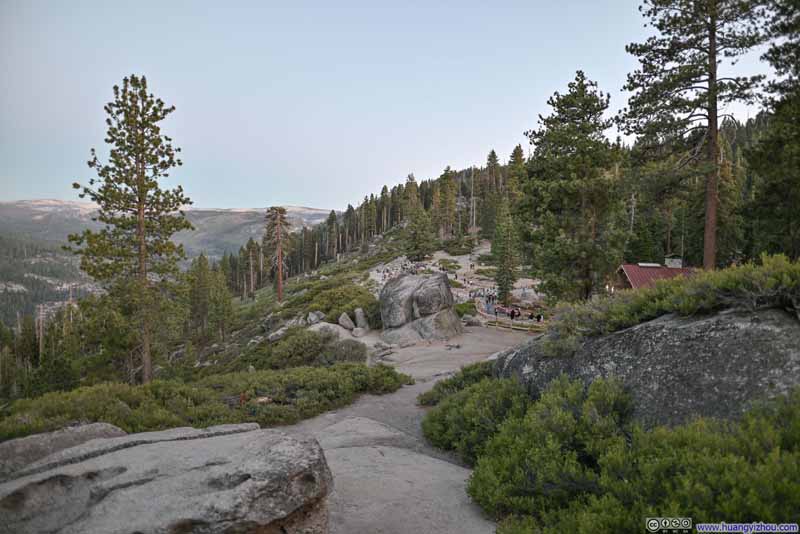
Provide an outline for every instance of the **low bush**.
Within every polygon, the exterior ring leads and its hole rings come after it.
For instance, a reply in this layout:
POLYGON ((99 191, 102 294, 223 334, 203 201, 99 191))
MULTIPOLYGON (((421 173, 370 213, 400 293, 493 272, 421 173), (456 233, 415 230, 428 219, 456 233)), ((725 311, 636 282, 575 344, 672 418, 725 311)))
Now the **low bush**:
POLYGON ((750 410, 740 421, 728 422, 701 419, 673 428, 660 427, 647 431, 629 424, 630 402, 615 382, 596 381, 586 389, 582 384, 561 378, 553 383, 537 402, 531 404, 524 417, 508 418, 484 448, 468 485, 468 494, 489 513, 502 520, 498 534, 589 532, 642 532, 644 518, 658 516, 688 516, 697 522, 785 522, 800 510, 800 389, 750 410))
POLYGON ((53 430, 75 422, 105 422, 116 425, 128 432, 140 432, 180 426, 204 427, 226 423, 257 422, 262 425, 290 424, 351 402, 361 393, 381 394, 394 391, 403 385, 412 382, 410 378, 382 365, 370 368, 362 364, 344 363, 326 367, 300 367, 291 369, 233 373, 209 376, 192 385, 166 381, 157 381, 147 385, 133 386, 125 384, 111 383, 79 388, 70 392, 50 393, 34 399, 16 400, 9 408, 8 415, 0 420, 0 440, 53 430))
POLYGON ((367 363, 367 349, 365 345, 357 340, 349 339, 340 340, 334 331, 326 329, 315 331, 297 327, 290 329, 282 339, 273 344, 263 344, 251 349, 242 358, 241 363, 237 366, 237 370, 244 370, 247 366, 251 365, 257 369, 283 369, 304 366, 327 366, 342 362, 361 363, 367 363))
POLYGON ((470 465, 474 464, 487 442, 495 433, 502 422, 508 417, 517 418, 523 415, 529 400, 523 388, 516 380, 510 379, 497 380, 493 379, 485 379, 447 397, 427 414, 422 424, 423 433, 434 445, 443 449, 456 451, 464 462, 470 465))
POLYGON ((458 316, 461 317, 468 314, 471 315, 477 315, 477 311, 473 300, 468 302, 460 303, 455 305, 454 308, 458 316))
POLYGON ((461 289, 465 287, 464 284, 457 280, 453 279, 448 279, 449 286, 452 288, 456 288, 461 289))
POLYGON ((496 278, 497 271, 496 267, 483 267, 475 270, 475 274, 482 277, 492 279, 496 278))
POLYGON ((472 385, 492 376, 493 361, 483 361, 477 363, 462 367, 456 374, 451 377, 441 380, 435 383, 432 389, 419 395, 417 400, 420 405, 433 406, 437 404, 447 397, 472 385))
POLYGON ((341 275, 323 280, 304 281, 293 286, 291 297, 281 311, 281 316, 288 319, 298 314, 304 315, 311 311, 321 311, 326 314, 328 320, 335 322, 342 313, 346 313, 353 317, 355 308, 362 308, 371 328, 379 330, 382 326, 379 302, 368 289, 357 284, 353 280, 352 272, 350 275, 341 275))
POLYGON ((521 514, 538 516, 567 505, 574 499, 584 495, 597 493, 599 489, 599 459, 610 449, 624 445, 631 409, 629 398, 623 393, 621 385, 616 381, 597 380, 586 389, 581 381, 571 381, 563 376, 549 385, 538 401, 532 404, 523 417, 513 417, 504 422, 499 431, 487 444, 468 485, 468 492, 473 499, 495 518, 511 514, 521 514))
POLYGON ((448 272, 456 272, 460 267, 460 262, 456 261, 449 258, 442 258, 437 261, 438 265, 443 268, 448 272))
POLYGON ((293 328, 280 340, 272 346, 266 346, 269 355, 266 359, 266 368, 281 369, 291 367, 320 365, 323 353, 327 351, 328 347, 337 341, 337 336, 329 332, 318 332, 301 328, 293 328))
POLYGON ((686 316, 729 308, 741 308, 749 310, 772 307, 791 309, 800 316, 800 261, 792 262, 782 255, 770 256, 764 255, 760 264, 750 263, 716 271, 702 271, 689 278, 681 277, 658 281, 654 287, 628 291, 621 291, 612 296, 577 304, 561 304, 556 309, 545 336, 544 349, 551 356, 570 356, 584 338, 614 332, 669 313, 675 313, 686 316))
POLYGON ((442 243, 443 250, 452 256, 460 256, 470 254, 473 249, 473 241, 468 238, 459 239, 454 239, 442 243))

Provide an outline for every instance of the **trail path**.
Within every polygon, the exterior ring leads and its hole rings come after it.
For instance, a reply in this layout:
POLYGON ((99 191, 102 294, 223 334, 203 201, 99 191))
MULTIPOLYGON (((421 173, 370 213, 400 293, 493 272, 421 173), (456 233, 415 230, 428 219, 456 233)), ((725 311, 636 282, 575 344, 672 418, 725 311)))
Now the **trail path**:
POLYGON ((470 472, 453 457, 429 446, 422 436, 420 424, 426 410, 416 404, 417 395, 430 389, 437 380, 450 375, 465 365, 486 359, 491 354, 524 341, 527 335, 481 328, 467 328, 466 334, 445 343, 425 344, 398 350, 384 362, 414 377, 417 384, 404 387, 392 394, 380 396, 366 395, 350 406, 282 429, 290 434, 310 434, 318 439, 324 450, 334 478, 334 490, 330 498, 331 533, 336 534, 488 534, 494 532, 495 524, 485 518, 465 493, 465 485, 470 472))

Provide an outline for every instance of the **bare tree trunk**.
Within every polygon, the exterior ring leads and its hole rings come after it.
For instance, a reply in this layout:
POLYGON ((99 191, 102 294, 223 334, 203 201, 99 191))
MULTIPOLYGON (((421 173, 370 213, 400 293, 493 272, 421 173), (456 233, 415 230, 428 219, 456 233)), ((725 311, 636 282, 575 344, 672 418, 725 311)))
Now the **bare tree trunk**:
MULTIPOLYGON (((145 209, 146 197, 144 170, 144 162, 139 162, 139 173, 137 233, 138 243, 138 275, 142 293, 143 303, 147 301, 148 278, 147 278, 145 209)), ((152 379, 151 336, 149 318, 146 310, 140 310, 141 314, 142 358, 143 373, 142 378, 143 383, 149 383, 152 379)))
POLYGON ((716 265, 716 246, 719 166, 718 159, 718 118, 717 85, 717 37, 716 33, 717 15, 717 9, 716 0, 710 0, 710 15, 708 24, 709 36, 708 110, 708 151, 707 158, 711 168, 706 179, 704 243, 703 265, 706 270, 713 270, 716 265))

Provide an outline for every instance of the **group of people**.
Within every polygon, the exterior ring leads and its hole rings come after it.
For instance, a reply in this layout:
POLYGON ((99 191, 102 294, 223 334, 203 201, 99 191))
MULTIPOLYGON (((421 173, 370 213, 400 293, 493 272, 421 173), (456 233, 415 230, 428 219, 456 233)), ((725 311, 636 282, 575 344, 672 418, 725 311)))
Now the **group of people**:
POLYGON ((497 293, 495 289, 482 287, 477 289, 469 291, 469 295, 470 299, 482 298, 488 303, 495 303, 497 298, 497 293))

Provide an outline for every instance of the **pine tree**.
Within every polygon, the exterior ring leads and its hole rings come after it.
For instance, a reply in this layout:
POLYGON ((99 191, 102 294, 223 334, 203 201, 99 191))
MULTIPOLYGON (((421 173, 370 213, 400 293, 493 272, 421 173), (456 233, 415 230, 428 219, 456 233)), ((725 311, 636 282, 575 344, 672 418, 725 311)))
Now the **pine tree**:
POLYGON ((492 242, 492 247, 495 264, 497 269, 495 279, 498 290, 498 297, 504 304, 509 304, 514 284, 517 279, 516 270, 518 266, 518 248, 517 235, 507 203, 504 199, 498 207, 494 238, 492 242))
POLYGON ((219 334, 220 339, 224 341, 233 317, 233 309, 232 296, 228 289, 224 273, 221 269, 216 269, 211 272, 208 300, 209 307, 208 316, 208 322, 210 326, 215 332, 219 334))
POLYGON ((754 227, 754 256, 757 252, 784 253, 794 259, 800 258, 800 164, 800 3, 796 0, 773 0, 771 4, 773 10, 769 26, 772 43, 764 58, 770 62, 779 77, 769 85, 773 96, 770 102, 771 113, 767 129, 756 146, 747 151, 747 156, 757 176, 753 185, 753 197, 749 210, 754 227))
POLYGON ((172 235, 179 231, 192 228, 180 208, 190 203, 180 186, 170 190, 161 189, 159 179, 169 176, 169 170, 182 164, 170 138, 162 133, 159 123, 172 113, 175 108, 166 106, 162 100, 149 93, 146 78, 133 75, 124 79, 121 87, 113 86, 114 100, 105 106, 108 128, 105 141, 111 146, 109 162, 102 164, 93 148, 88 166, 95 170, 98 177, 90 179, 88 187, 75 183, 74 188, 82 190, 80 198, 89 197, 99 208, 96 219, 105 225, 100 231, 85 230, 82 234, 69 235, 69 239, 77 248, 73 249, 81 258, 81 268, 105 286, 111 293, 132 302, 140 337, 142 368, 142 379, 146 383, 152 380, 152 364, 151 349, 154 311, 158 308, 167 284, 178 272, 178 261, 184 257, 183 248, 171 241, 172 235))
POLYGON ((696 161, 704 154, 704 160, 708 169, 705 182, 705 217, 703 265, 708 270, 717 266, 717 220, 720 162, 719 119, 725 116, 720 114, 720 106, 736 101, 751 102, 761 76, 739 77, 721 77, 718 68, 723 59, 734 60, 759 43, 762 37, 756 25, 764 13, 758 2, 749 0, 644 0, 641 11, 658 33, 641 44, 632 43, 625 49, 638 58, 642 66, 630 75, 624 89, 634 93, 622 118, 625 130, 642 136, 650 143, 660 143, 668 139, 682 138, 693 131, 706 132, 687 154, 684 161, 696 161))
POLYGON ((770 82, 770 89, 773 94, 786 96, 795 95, 800 91, 800 2, 796 0, 770 0, 771 16, 767 25, 768 35, 772 40, 770 47, 763 57, 768 61, 774 69, 778 77, 770 82))
POLYGON ((418 261, 422 260, 431 254, 433 250, 435 239, 431 225, 430 219, 426 211, 419 206, 411 216, 411 218, 408 229, 408 243, 407 256, 413 261, 418 261))
POLYGON ((451 239, 454 235, 454 229, 456 225, 457 205, 456 206, 457 196, 457 191, 453 172, 448 165, 445 169, 439 180, 441 201, 441 219, 443 227, 442 236, 443 240, 451 239))
POLYGON ((419 195, 419 188, 413 173, 408 175, 406 181, 403 192, 402 218, 409 219, 416 214, 417 208, 421 207, 419 195))
POLYGON ((527 180, 527 172, 524 152, 521 145, 517 145, 512 151, 508 166, 508 178, 506 184, 506 188, 510 211, 515 217, 518 213, 522 195, 522 187, 527 180))
POLYGON ((271 260, 276 272, 277 299, 280 303, 283 298, 283 275, 286 262, 284 255, 289 233, 290 226, 286 217, 286 209, 282 207, 276 207, 274 206, 269 208, 266 217, 266 227, 265 231, 266 239, 272 252, 271 260))
POLYGON ((207 259, 203 253, 193 261, 188 274, 190 286, 189 291, 190 323, 193 331, 199 331, 202 336, 206 334, 209 320, 211 276, 207 259))
POLYGON ((526 132, 535 148, 531 163, 531 179, 528 184, 526 202, 533 217, 529 222, 532 254, 536 274, 542 281, 542 289, 553 299, 588 299, 620 261, 625 235, 615 219, 620 210, 615 196, 616 176, 611 170, 616 155, 604 134, 611 124, 603 115, 608 109, 608 96, 597 89, 597 84, 578 71, 566 94, 555 93, 547 102, 554 109, 550 116, 540 116, 539 129, 526 132))
POLYGON ((444 220, 444 211, 442 206, 442 202, 439 183, 435 182, 431 188, 431 203, 430 216, 432 223, 432 227, 438 235, 440 239, 444 239, 444 229, 445 225, 444 220))

